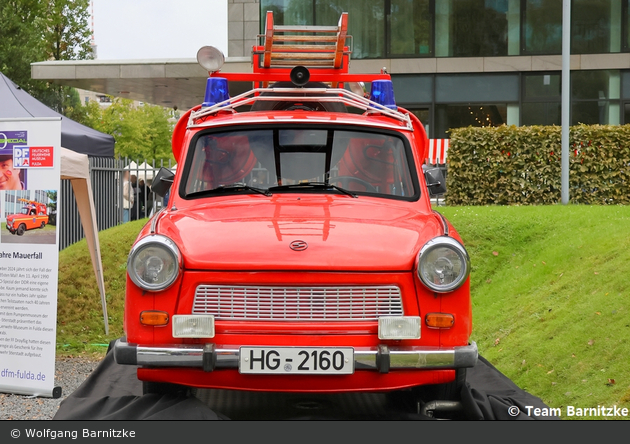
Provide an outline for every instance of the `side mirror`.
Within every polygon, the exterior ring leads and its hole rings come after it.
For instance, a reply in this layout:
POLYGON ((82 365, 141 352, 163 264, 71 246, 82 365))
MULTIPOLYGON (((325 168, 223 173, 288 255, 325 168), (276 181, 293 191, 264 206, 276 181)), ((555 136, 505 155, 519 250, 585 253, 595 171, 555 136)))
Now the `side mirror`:
POLYGON ((168 192, 173 183, 174 173, 167 169, 162 166, 158 172, 153 181, 151 185, 151 189, 153 192, 163 198, 168 192))
POLYGON ((445 177, 442 169, 438 168, 427 168, 424 172, 426 182, 430 197, 435 197, 444 194, 446 191, 446 186, 445 177))

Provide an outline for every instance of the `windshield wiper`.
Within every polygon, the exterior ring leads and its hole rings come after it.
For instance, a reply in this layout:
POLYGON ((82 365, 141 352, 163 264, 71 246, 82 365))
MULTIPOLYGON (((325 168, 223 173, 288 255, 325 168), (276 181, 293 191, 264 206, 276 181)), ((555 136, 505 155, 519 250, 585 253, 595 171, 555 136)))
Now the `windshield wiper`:
POLYGON ((243 183, 234 183, 232 184, 224 185, 211 189, 207 190, 203 190, 195 192, 190 193, 185 197, 200 197, 200 196, 229 191, 239 190, 241 189, 251 191, 267 196, 272 196, 272 193, 268 190, 250 186, 243 183))
POLYGON ((301 182, 301 183, 285 185, 274 186, 269 188, 270 191, 274 191, 282 189, 302 188, 304 187, 314 189, 332 189, 336 190, 353 198, 358 198, 357 194, 338 186, 332 184, 321 182, 301 182))

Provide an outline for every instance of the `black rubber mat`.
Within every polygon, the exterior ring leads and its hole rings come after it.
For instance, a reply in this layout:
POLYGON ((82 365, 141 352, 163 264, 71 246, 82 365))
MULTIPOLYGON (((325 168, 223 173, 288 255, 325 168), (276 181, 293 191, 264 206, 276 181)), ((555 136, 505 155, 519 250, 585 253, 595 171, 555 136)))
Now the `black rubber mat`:
POLYGON ((476 366, 467 370, 467 382, 461 393, 461 403, 463 408, 455 412, 436 411, 433 416, 420 414, 418 406, 407 391, 383 393, 306 394, 255 392, 228 390, 199 390, 190 394, 142 395, 142 383, 137 379, 135 366, 121 366, 114 361, 112 353, 108 353, 101 363, 79 388, 63 401, 53 420, 215 420, 222 419, 245 420, 423 420, 427 419, 488 420, 509 420, 536 419, 525 415, 526 406, 547 407, 540 399, 522 390, 481 356, 476 366))

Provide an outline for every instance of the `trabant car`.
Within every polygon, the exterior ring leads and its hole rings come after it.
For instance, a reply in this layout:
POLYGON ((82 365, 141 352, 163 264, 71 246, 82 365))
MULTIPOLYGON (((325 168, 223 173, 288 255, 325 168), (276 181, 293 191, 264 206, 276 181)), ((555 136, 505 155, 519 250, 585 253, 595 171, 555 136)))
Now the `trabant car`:
POLYGON ((20 213, 8 215, 6 219, 6 229, 12 234, 21 236, 28 230, 41 228, 42 229, 45 227, 49 220, 46 204, 30 200, 20 198, 18 201, 22 201, 26 203, 22 208, 20 213))
POLYGON ((253 73, 221 73, 222 53, 211 47, 203 47, 197 57, 209 73, 204 103, 185 113, 174 128, 172 147, 179 166, 175 175, 163 169, 156 176, 151 189, 162 195, 169 191, 168 203, 141 231, 128 257, 124 325, 126 335, 113 345, 117 363, 138 366, 137 374, 148 392, 174 387, 320 393, 405 391, 415 397, 456 403, 468 368, 476 365, 477 347, 471 339, 472 315, 469 285, 470 260, 462 240, 450 222, 432 208, 431 197, 446 191, 440 169, 423 168, 429 148, 425 128, 414 114, 396 105, 389 73, 350 74, 348 47, 343 45, 348 15, 343 14, 337 27, 310 29, 272 26, 273 17, 268 13, 265 43, 253 49, 253 73), (333 34, 333 44, 317 49, 311 33, 333 34), (229 96, 230 84, 241 85, 248 81, 249 91, 229 96), (299 32, 313 31, 300 39, 299 32), (368 94, 361 84, 371 86, 368 94))

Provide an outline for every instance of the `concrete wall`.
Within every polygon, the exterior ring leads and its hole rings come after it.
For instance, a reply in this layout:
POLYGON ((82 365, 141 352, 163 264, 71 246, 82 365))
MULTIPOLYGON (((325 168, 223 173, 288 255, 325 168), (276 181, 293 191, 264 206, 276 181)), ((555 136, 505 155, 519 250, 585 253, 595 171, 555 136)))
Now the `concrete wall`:
POLYGON ((260 32, 259 27, 259 17, 260 5, 259 0, 228 0, 228 57, 250 57, 252 48, 257 42, 257 36, 260 32))

